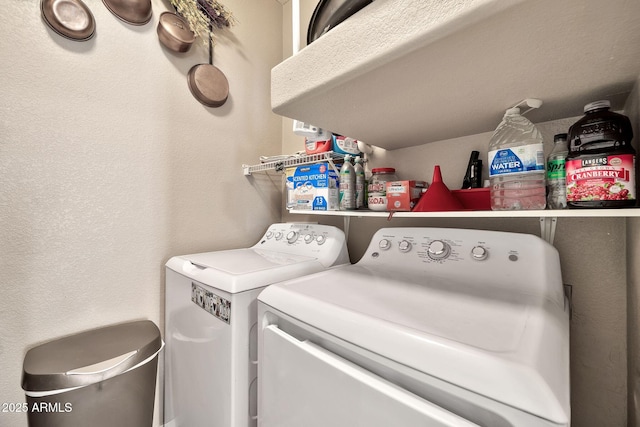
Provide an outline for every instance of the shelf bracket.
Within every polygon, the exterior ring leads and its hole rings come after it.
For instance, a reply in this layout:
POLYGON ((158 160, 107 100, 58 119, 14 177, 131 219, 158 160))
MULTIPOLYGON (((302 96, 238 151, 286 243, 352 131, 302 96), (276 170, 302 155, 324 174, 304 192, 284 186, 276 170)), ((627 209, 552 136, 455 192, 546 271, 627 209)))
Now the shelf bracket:
POLYGON ((344 218, 343 216, 343 224, 344 226, 343 230, 345 235, 345 237, 347 240, 349 236, 350 218, 349 216, 345 216, 344 218))
POLYGON ((549 243, 553 245, 555 234, 557 222, 557 217, 540 217, 541 238, 542 238, 549 243))

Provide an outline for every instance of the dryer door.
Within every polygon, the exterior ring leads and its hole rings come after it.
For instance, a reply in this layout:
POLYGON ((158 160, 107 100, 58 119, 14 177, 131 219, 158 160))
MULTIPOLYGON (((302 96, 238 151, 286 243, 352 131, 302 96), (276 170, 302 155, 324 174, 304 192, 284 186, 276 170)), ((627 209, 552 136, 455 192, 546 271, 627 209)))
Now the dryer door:
POLYGON ((275 325, 269 325, 263 332, 263 345, 260 357, 261 368, 259 406, 259 425, 263 427, 357 427, 419 426, 448 427, 472 427, 477 425, 435 405, 320 347, 308 341, 300 341, 284 332, 275 325))

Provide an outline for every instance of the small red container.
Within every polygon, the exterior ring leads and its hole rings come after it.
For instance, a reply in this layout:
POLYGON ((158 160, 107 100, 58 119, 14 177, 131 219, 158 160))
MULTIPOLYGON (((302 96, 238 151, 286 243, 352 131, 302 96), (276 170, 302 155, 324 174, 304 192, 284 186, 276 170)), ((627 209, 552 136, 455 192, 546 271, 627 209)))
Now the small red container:
POLYGON ((308 155, 314 154, 331 151, 333 147, 333 141, 331 137, 330 139, 326 140, 313 140, 305 139, 305 150, 308 155))
POLYGON ((452 194, 458 199, 465 209, 472 210, 491 210, 490 189, 488 188, 477 188, 457 190, 451 190, 452 194))

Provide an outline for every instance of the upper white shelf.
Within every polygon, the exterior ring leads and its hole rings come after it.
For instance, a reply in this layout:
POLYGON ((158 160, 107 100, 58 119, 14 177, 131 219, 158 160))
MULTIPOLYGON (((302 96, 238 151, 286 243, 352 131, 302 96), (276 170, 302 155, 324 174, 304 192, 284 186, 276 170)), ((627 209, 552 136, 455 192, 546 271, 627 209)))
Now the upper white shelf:
MULTIPOLYGON (((569 217, 640 217, 640 208, 626 208, 624 209, 576 209, 554 210, 521 210, 499 211, 458 211, 436 212, 394 212, 392 218, 507 218, 546 218, 569 217)), ((365 210, 345 211, 319 211, 297 210, 288 211, 293 214, 302 214, 331 216, 354 217, 380 217, 387 218, 391 216, 391 212, 377 212, 365 210)))
POLYGON ((388 149, 406 147, 494 130, 500 121, 505 109, 528 97, 543 99, 544 104, 540 110, 531 112, 528 117, 534 122, 581 116, 586 103, 600 99, 611 99, 613 109, 623 109, 626 98, 640 74, 640 0, 377 0, 272 70, 272 107, 274 112, 388 149))

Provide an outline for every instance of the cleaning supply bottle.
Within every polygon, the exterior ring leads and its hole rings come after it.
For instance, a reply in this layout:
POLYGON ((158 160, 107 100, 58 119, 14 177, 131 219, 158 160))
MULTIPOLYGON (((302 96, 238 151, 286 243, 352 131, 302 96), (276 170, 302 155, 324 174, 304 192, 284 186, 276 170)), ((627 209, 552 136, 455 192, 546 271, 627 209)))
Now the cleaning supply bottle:
POLYGON ((351 155, 345 155, 343 164, 340 170, 339 179, 339 186, 340 210, 356 210, 355 183, 355 172, 354 167, 351 163, 351 155))
POLYGON ((541 134, 534 124, 520 114, 520 109, 515 107, 507 110, 502 121, 494 132, 490 140, 488 151, 491 203, 492 210, 519 210, 544 209, 546 205, 545 162, 543 148, 543 139, 541 134))
POLYGON ((547 163, 547 207, 551 209, 565 209, 567 206, 566 191, 566 180, 565 163, 568 152, 567 134, 563 133, 554 135, 554 147, 548 158, 547 163))
POLYGON ((362 159, 360 156, 356 156, 355 159, 354 171, 355 175, 355 189, 356 209, 364 208, 365 179, 365 175, 364 170, 362 163, 362 159))
POLYGON ((366 154, 364 154, 363 160, 364 174, 363 205, 364 208, 368 208, 369 189, 369 185, 371 181, 372 177, 372 172, 369 166, 369 162, 366 159, 366 154))

